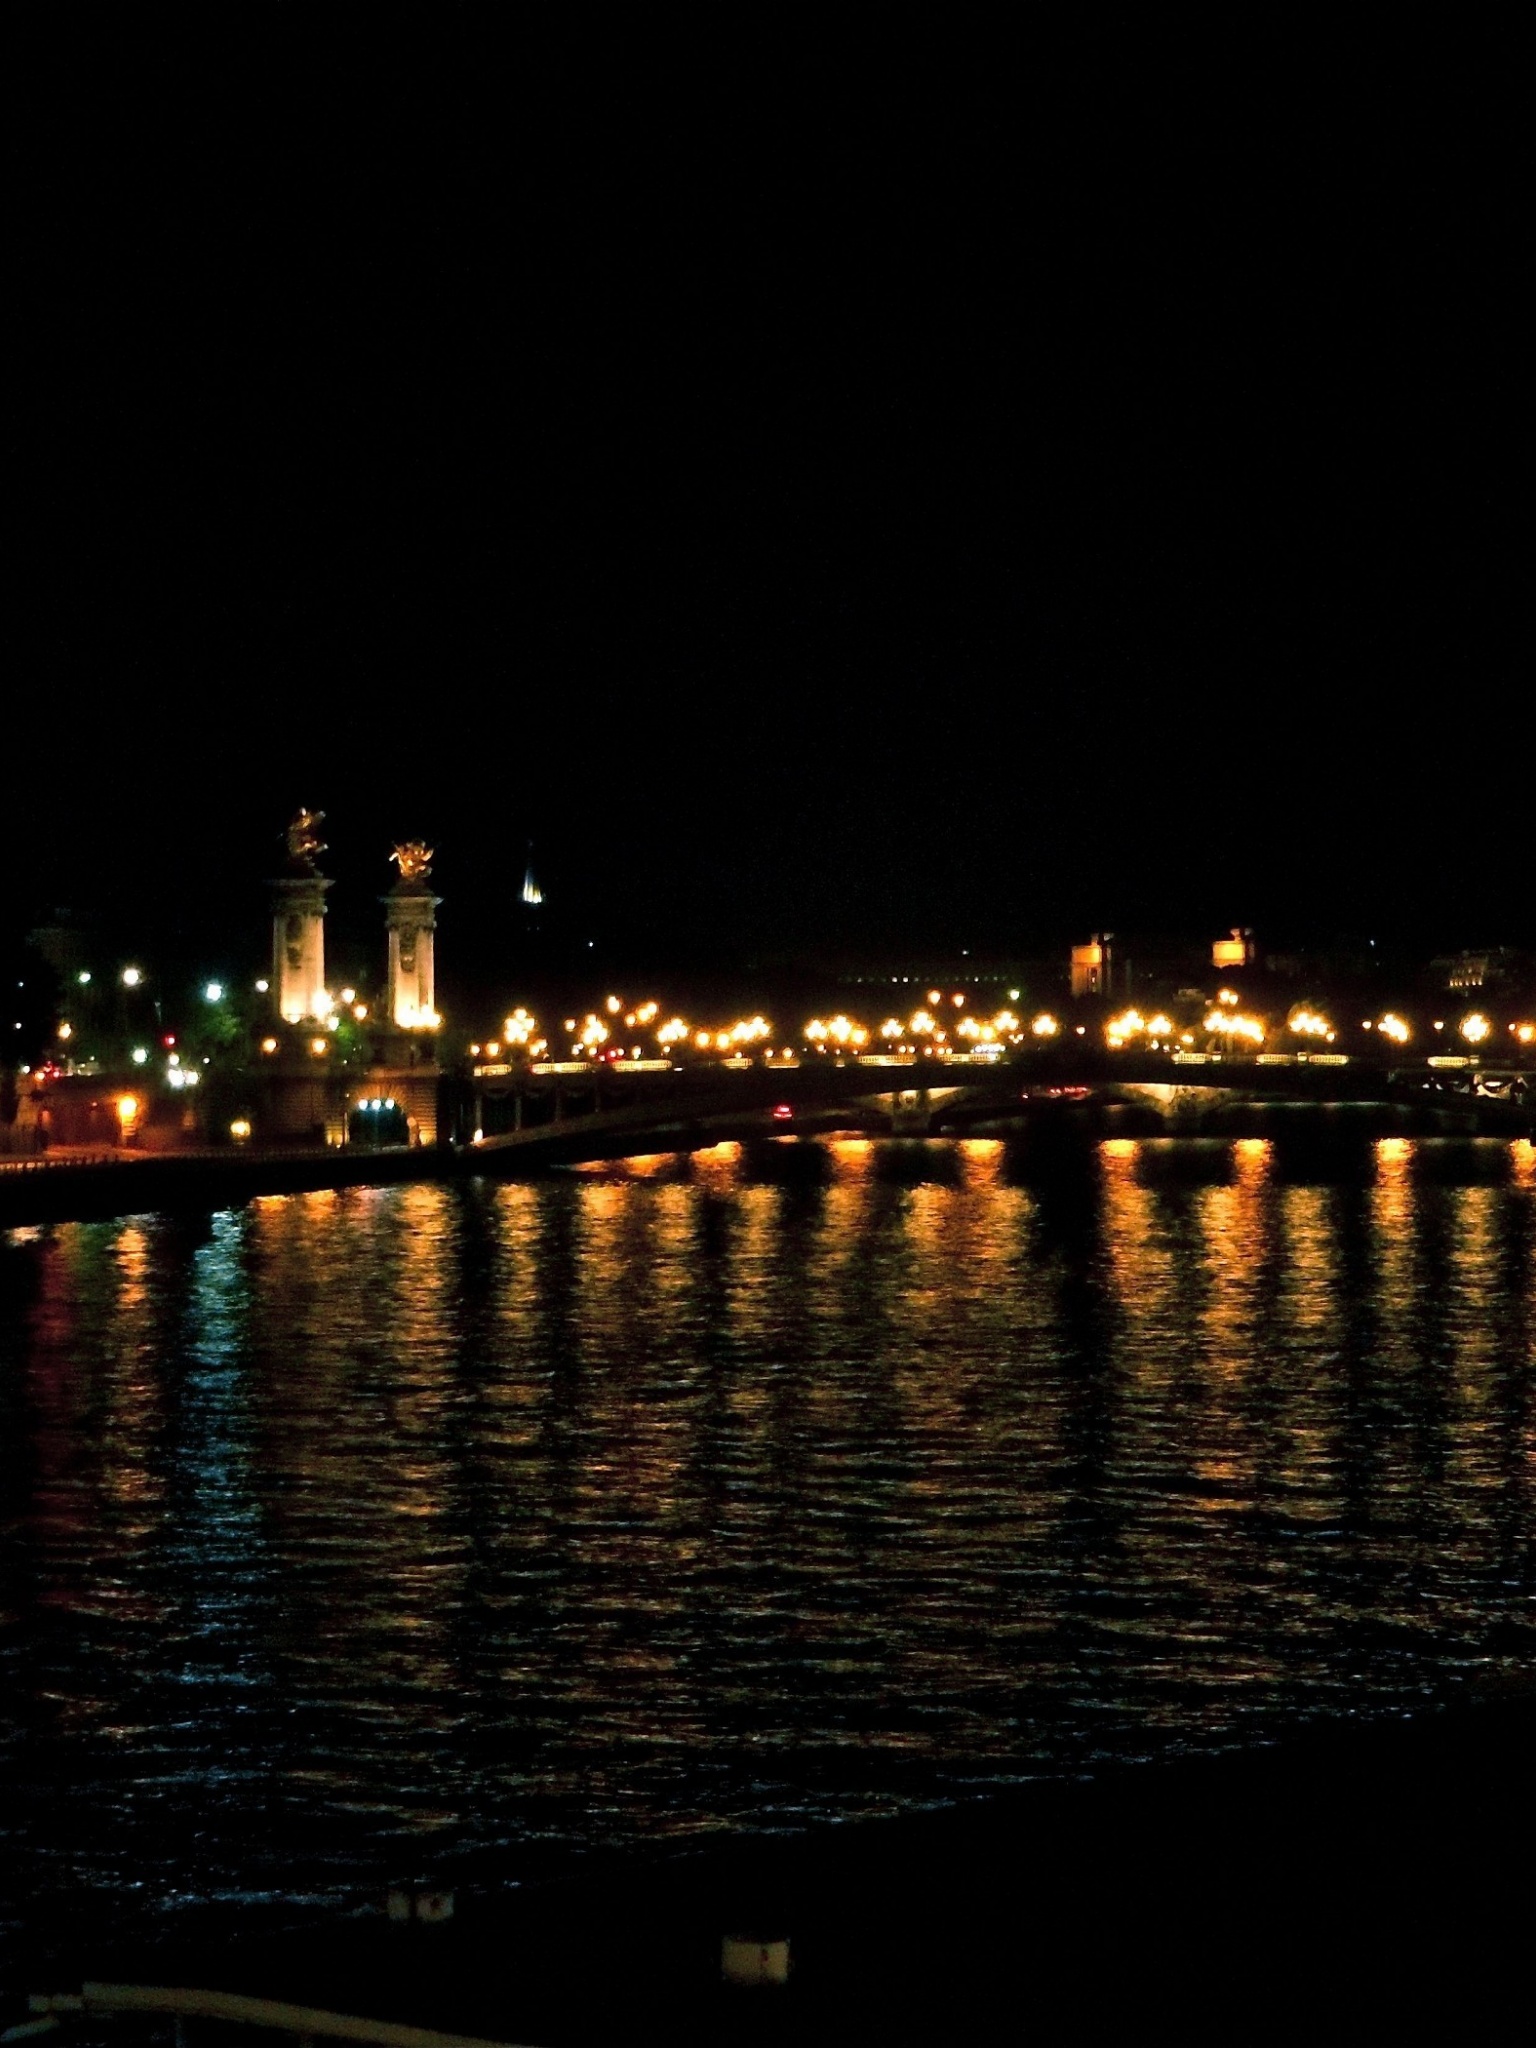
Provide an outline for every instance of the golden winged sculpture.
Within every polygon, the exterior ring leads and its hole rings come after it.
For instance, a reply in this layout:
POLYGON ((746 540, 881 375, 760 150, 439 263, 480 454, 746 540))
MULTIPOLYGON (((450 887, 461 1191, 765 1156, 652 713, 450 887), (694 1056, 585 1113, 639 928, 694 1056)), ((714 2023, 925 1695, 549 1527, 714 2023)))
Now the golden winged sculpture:
POLYGON ((327 849, 318 834, 318 827, 326 816, 323 811, 300 808, 286 829, 285 833, 288 855, 294 862, 308 862, 327 849))
POLYGON ((408 882, 423 880, 430 875, 433 850, 419 839, 397 844, 389 857, 398 866, 402 880, 408 882))

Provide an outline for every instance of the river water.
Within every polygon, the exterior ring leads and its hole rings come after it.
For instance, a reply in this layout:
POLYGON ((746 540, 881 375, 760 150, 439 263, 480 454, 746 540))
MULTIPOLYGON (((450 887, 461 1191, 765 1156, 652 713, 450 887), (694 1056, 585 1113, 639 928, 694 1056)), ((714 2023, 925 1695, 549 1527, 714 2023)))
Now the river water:
POLYGON ((1536 1651, 1536 1149, 1527 1143, 1390 1140, 1292 1157, 1268 1141, 1122 1141, 1021 1153, 1000 1142, 831 1140, 607 1164, 525 1184, 422 1185, 267 1198, 209 1217, 147 1216, 0 1234, 0 1930, 16 1946, 61 1926, 255 1898, 345 1908, 400 1875, 522 1878, 577 1850, 888 1813, 1115 1758, 1259 1739, 1308 1718, 1389 1711, 1444 1697, 1536 1651))

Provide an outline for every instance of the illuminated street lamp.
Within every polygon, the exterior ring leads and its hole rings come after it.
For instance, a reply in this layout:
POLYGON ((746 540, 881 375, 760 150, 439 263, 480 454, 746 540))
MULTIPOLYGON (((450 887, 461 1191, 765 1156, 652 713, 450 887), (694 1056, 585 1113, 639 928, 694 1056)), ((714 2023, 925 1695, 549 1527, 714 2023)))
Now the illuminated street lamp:
POLYGON ((1209 1034, 1222 1036, 1230 1052, 1234 1040, 1239 1040, 1254 1046, 1262 1044, 1265 1037, 1264 1026, 1259 1019, 1226 1008, 1213 1008, 1204 1018, 1204 1028, 1209 1034))
POLYGON ((1491 1029, 1488 1019, 1479 1012, 1472 1012, 1462 1020, 1460 1027, 1461 1036, 1470 1044, 1479 1044, 1488 1038, 1491 1029))
POLYGON ((1327 1017, 1302 1004, 1292 1011, 1288 1019, 1288 1029, 1296 1035, 1329 1038, 1332 1034, 1332 1028, 1327 1017))
POLYGON ((143 978, 141 970, 137 967, 129 965, 123 969, 121 975, 122 986, 129 988, 137 988, 141 983, 143 978))

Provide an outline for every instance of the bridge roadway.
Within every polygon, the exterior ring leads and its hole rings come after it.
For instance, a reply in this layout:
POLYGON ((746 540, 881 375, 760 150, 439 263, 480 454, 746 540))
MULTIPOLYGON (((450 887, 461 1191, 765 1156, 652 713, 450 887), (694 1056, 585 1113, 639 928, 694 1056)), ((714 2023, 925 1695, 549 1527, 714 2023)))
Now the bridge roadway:
MULTIPOLYGON (((562 1084, 556 1107, 582 1110, 477 1140, 473 1156, 491 1170, 628 1150, 680 1150, 730 1137, 813 1131, 850 1123, 913 1136, 1085 1105, 1126 1104, 1164 1118, 1203 1104, 1395 1104, 1424 1111, 1472 1109, 1474 1070, 1402 1066, 1367 1060, 1281 1064, 1240 1057, 1177 1065, 1167 1055, 1055 1046, 979 1065, 930 1060, 888 1065, 856 1060, 809 1059, 797 1065, 685 1066, 666 1072, 627 1072, 620 1066, 552 1076, 504 1076, 475 1083, 483 1097, 522 1096, 522 1108, 545 1110, 556 1083, 562 1084)), ((1503 1100, 1476 1103, 1490 1126, 1525 1134, 1536 1093, 1536 1068, 1497 1070, 1503 1100)))

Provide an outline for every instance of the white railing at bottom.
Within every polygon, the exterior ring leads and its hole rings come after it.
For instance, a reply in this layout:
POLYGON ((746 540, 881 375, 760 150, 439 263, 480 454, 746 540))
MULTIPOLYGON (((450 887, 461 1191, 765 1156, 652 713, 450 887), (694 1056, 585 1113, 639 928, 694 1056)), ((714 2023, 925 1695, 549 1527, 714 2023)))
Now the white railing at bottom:
MULTIPOLYGON (((250 1995, 213 1990, 86 1982, 79 1993, 35 1994, 29 1999, 29 2010, 41 2015, 139 2013, 185 2019, 203 2018, 228 2022, 243 2022, 310 2040, 328 2039, 367 2044, 375 2048, 514 2048, 514 2044, 494 2042, 423 2027, 341 2014, 250 1995)), ((5 2038, 19 2038, 33 2029, 11 2029, 5 2038)))

